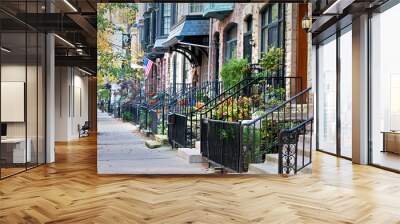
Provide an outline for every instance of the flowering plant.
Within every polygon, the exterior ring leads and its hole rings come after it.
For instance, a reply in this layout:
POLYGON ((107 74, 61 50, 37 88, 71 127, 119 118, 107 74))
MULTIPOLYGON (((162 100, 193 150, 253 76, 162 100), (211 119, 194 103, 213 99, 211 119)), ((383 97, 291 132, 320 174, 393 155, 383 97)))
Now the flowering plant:
POLYGON ((243 96, 236 98, 230 98, 224 101, 216 108, 215 119, 221 120, 234 121, 244 120, 251 119, 250 106, 251 102, 251 98, 243 96))

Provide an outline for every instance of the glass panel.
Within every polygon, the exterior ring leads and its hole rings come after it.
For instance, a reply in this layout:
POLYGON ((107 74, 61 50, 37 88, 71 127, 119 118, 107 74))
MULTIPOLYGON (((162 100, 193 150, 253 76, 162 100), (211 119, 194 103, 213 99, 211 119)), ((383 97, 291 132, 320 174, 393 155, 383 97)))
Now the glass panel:
POLYGON ((171 3, 165 3, 163 7, 163 35, 167 35, 168 34, 170 30, 171 20, 171 3))
POLYGON ((268 29, 268 46, 271 46, 278 47, 278 26, 273 26, 268 29))
POLYGON ((372 134, 372 163, 393 169, 400 170, 400 103, 399 99, 400 91, 400 64, 398 58, 398 52, 400 52, 400 46, 398 43, 400 36, 399 30, 393 28, 398 26, 398 21, 400 21, 400 5, 396 5, 390 9, 380 14, 374 15, 371 20, 372 30, 372 53, 371 57, 372 61, 372 75, 371 82, 372 94, 371 98, 372 134))
POLYGON ((1 50, 1 113, 2 132, 1 149, 1 164, 2 168, 1 172, 2 178, 25 170, 26 161, 30 162, 30 154, 31 152, 28 146, 28 154, 26 148, 27 147, 26 140, 25 106, 26 76, 27 72, 26 61, 26 33, 3 33, 1 35, 1 47, 8 50, 1 50))
POLYGON ((319 64, 318 73, 318 129, 319 133, 318 134, 319 138, 318 141, 319 145, 319 149, 332 153, 336 153, 336 117, 336 97, 337 93, 336 88, 336 41, 335 36, 329 40, 325 43, 321 44, 318 49, 318 66, 319 64))
POLYGON ((352 157, 352 34, 351 29, 349 31, 341 35, 340 40, 340 70, 341 68, 340 77, 340 110, 341 132, 341 155, 350 158, 352 157))
POLYGON ((267 25, 268 19, 268 10, 266 10, 263 12, 262 19, 262 26, 263 26, 267 25))
POLYGON ((252 31, 252 24, 253 20, 252 16, 249 16, 246 20, 246 26, 247 30, 245 31, 250 32, 252 31))
POLYGON ((277 4, 275 4, 271 6, 271 18, 270 23, 275 22, 279 19, 279 5, 277 4))
POLYGON ((266 28, 265 27, 262 31, 262 51, 265 52, 267 51, 268 47, 268 29, 266 28))

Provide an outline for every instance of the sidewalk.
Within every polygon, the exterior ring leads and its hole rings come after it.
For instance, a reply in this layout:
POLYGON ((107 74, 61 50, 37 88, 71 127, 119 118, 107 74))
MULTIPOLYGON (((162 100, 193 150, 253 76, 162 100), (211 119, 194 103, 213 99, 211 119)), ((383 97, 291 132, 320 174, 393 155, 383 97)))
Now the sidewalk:
POLYGON ((98 115, 98 128, 99 132, 97 140, 97 166, 98 174, 206 174, 206 168, 200 164, 190 164, 178 156, 176 152, 169 147, 163 147, 156 149, 148 149, 144 144, 145 139, 140 134, 134 125, 112 118, 108 114, 99 112, 98 115))

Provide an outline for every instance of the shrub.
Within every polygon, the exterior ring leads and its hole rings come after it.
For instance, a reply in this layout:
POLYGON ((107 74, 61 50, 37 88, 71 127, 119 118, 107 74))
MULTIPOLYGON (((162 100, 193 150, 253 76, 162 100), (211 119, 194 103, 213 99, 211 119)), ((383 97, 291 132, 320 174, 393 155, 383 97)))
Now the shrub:
POLYGON ((232 86, 241 80, 248 74, 249 74, 249 65, 246 59, 231 59, 231 60, 223 65, 221 71, 221 75, 224 85, 225 88, 228 88, 232 86))
POLYGON ((126 111, 122 113, 122 117, 123 121, 129 121, 127 122, 132 121, 132 113, 130 111, 126 111))
POLYGON ((251 98, 243 96, 240 97, 236 99, 234 98, 230 98, 219 105, 217 106, 214 118, 218 120, 233 121, 246 120, 251 119, 251 114, 250 110, 251 98))
POLYGON ((268 73, 271 73, 275 72, 279 69, 280 63, 283 57, 284 53, 283 49, 282 48, 270 47, 268 51, 265 53, 263 53, 259 63, 262 68, 268 73))

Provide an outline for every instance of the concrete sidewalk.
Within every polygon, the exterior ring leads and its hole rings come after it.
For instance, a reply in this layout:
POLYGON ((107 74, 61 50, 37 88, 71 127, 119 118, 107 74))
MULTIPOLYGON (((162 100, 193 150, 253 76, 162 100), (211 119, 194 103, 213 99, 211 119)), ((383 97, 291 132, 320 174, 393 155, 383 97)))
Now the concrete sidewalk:
POLYGON ((97 140, 97 169, 99 174, 206 174, 206 167, 200 164, 190 164, 183 159, 177 156, 177 152, 169 147, 164 147, 156 149, 148 149, 144 144, 145 139, 140 134, 135 126, 129 123, 112 118, 108 114, 99 112, 98 115, 98 128, 99 132, 97 140))

